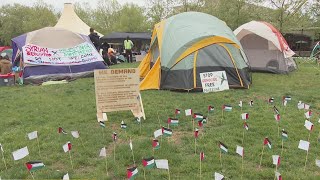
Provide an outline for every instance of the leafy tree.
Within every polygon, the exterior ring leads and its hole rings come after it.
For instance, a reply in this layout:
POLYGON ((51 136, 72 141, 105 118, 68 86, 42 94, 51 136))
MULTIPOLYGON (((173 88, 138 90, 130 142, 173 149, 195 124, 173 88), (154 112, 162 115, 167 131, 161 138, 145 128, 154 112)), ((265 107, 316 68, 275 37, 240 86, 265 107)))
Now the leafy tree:
POLYGON ((7 5, 0 7, 1 11, 0 16, 0 26, 1 30, 0 33, 1 41, 6 45, 11 45, 11 39, 22 34, 42 28, 48 26, 53 26, 56 24, 57 20, 52 7, 46 4, 39 0, 33 7, 24 6, 19 4, 7 5))
POLYGON ((289 21, 294 19, 292 18, 300 18, 299 14, 303 14, 301 10, 308 0, 269 0, 271 4, 275 8, 275 18, 278 23, 278 27, 280 31, 282 33, 287 22, 291 22, 289 21))

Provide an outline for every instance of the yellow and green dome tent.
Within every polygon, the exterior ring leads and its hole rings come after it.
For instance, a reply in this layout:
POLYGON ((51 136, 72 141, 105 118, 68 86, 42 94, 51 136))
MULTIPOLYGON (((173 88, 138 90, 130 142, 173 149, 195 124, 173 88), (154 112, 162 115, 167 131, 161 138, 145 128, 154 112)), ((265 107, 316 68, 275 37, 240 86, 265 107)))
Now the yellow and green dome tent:
POLYGON ((240 43, 235 36, 230 28, 224 22, 213 16, 207 14, 196 12, 185 12, 166 19, 155 25, 151 39, 150 50, 139 66, 140 73, 140 77, 144 78, 140 85, 140 90, 153 89, 188 90, 201 89, 200 73, 205 72, 226 71, 229 86, 233 87, 248 88, 251 83, 248 61, 244 53, 240 43))

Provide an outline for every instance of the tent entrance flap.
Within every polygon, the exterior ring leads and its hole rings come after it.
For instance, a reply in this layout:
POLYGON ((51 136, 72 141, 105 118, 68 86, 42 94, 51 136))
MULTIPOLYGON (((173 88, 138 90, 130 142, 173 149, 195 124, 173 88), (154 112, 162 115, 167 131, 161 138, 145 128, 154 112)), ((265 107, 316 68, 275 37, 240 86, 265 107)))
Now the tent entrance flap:
POLYGON ((159 89, 160 87, 160 73, 161 67, 160 58, 159 56, 156 62, 153 66, 149 72, 140 84, 140 90, 153 89, 159 89))

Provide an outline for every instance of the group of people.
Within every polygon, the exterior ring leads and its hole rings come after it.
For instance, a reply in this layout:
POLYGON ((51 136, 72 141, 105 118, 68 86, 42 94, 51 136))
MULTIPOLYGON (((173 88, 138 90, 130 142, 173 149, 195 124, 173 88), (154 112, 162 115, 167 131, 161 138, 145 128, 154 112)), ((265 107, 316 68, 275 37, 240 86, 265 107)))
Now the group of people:
MULTIPOLYGON (((110 47, 108 43, 103 43, 100 41, 100 37, 95 31, 93 28, 90 28, 90 32, 89 37, 91 41, 97 50, 99 52, 102 48, 102 56, 104 60, 108 66, 115 64, 116 64, 119 62, 123 62, 125 61, 121 58, 118 58, 114 49, 110 47)), ((128 63, 132 63, 133 62, 132 53, 132 49, 134 46, 133 42, 131 41, 129 36, 127 36, 127 37, 124 41, 123 46, 124 44, 125 55, 128 62, 128 63)))

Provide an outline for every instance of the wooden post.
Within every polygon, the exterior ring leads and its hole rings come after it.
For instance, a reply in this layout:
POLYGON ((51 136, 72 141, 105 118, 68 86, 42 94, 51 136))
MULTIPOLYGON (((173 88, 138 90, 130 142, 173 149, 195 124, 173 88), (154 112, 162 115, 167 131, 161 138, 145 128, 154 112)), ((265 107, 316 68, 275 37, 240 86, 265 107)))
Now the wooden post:
POLYGON ((260 160, 259 167, 260 169, 261 167, 262 159, 265 147, 265 145, 263 145, 263 147, 260 160))
POLYGON ((70 160, 71 164, 73 170, 74 169, 72 159, 70 150, 68 151, 69 153, 70 160))
POLYGON ((284 140, 282 138, 282 144, 281 153, 280 157, 282 157, 284 146, 284 140))
POLYGON ((0 149, 0 150, 2 154, 2 158, 6 169, 7 171, 7 167, 4 155, 3 151, 0 149))
POLYGON ((114 141, 113 145, 114 143, 114 161, 115 163, 116 153, 116 143, 114 141))
POLYGON ((220 160, 221 170, 222 168, 222 153, 220 149, 220 160))
POLYGON ((196 154, 196 142, 197 142, 195 137, 195 156, 196 154))
POLYGON ((308 149, 305 161, 304 171, 306 171, 306 168, 308 156, 309 149, 308 149))
POLYGON ((108 171, 108 166, 107 157, 105 157, 106 168, 107 176, 109 176, 108 171))
POLYGON ((200 180, 202 178, 202 174, 201 163, 201 155, 200 157, 200 180))
POLYGON ((38 137, 37 136, 37 141, 39 153, 40 158, 41 156, 40 148, 39 141, 38 137))
POLYGON ((33 180, 35 179, 32 173, 29 171, 30 175, 31 175, 33 180))

